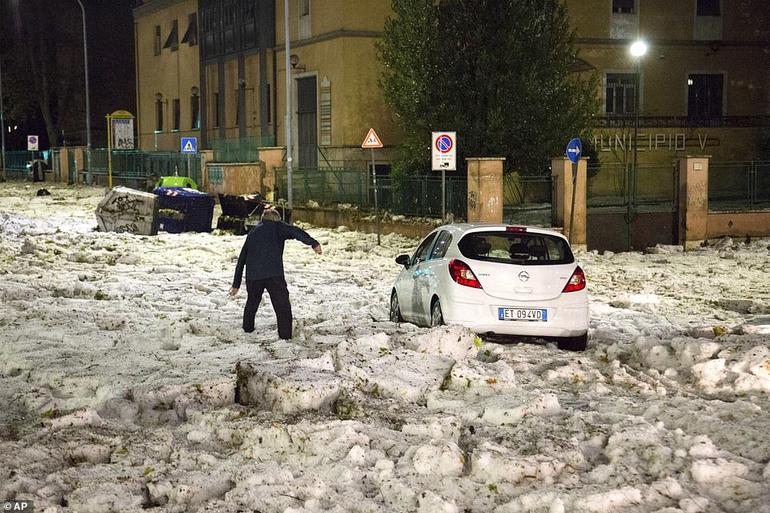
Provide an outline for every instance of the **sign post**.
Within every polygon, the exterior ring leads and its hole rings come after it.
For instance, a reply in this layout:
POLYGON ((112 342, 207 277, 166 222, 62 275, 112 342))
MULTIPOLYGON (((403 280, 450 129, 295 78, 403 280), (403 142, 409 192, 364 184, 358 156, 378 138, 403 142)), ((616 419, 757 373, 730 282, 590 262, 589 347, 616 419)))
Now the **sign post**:
POLYGON ((107 139, 108 145, 108 188, 112 188, 112 149, 127 150, 134 149, 134 117, 130 112, 123 110, 119 110, 105 116, 107 121, 107 129, 108 135, 107 139))
POLYGON ((572 192, 568 241, 571 245, 572 239, 575 203, 576 187, 576 181, 578 169, 578 164, 582 151, 582 144, 580 138, 574 138, 568 142, 566 150, 567 157, 572 163, 572 192))
POLYGON ((374 190, 375 214, 377 229, 377 244, 380 245, 381 241, 380 218, 378 208, 378 196, 376 170, 374 152, 374 148, 382 148, 383 144, 376 133, 374 128, 370 128, 361 146, 364 149, 370 149, 371 151, 373 184, 374 190))
POLYGON ((436 171, 439 170, 442 172, 442 221, 446 221, 446 212, 445 173, 447 170, 456 171, 456 132, 432 132, 432 170, 436 171))
POLYGON ((187 176, 192 179, 191 166, 191 160, 192 156, 197 154, 197 137, 182 137, 180 141, 180 153, 187 155, 187 176))

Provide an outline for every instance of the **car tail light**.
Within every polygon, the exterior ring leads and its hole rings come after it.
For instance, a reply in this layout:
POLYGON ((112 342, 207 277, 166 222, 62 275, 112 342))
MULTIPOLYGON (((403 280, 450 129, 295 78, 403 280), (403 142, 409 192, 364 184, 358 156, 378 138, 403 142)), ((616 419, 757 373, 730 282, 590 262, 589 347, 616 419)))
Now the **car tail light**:
POLYGON ((562 292, 564 293, 578 291, 585 289, 586 285, 586 280, 584 272, 580 266, 577 266, 571 277, 565 286, 562 292))
POLYGON ((454 259, 449 262, 449 271, 450 275, 455 282, 461 285, 481 289, 482 287, 475 275, 468 265, 464 262, 458 259, 454 259))
POLYGON ((506 229, 507 232, 526 232, 527 228, 526 227, 518 226, 507 226, 506 229))

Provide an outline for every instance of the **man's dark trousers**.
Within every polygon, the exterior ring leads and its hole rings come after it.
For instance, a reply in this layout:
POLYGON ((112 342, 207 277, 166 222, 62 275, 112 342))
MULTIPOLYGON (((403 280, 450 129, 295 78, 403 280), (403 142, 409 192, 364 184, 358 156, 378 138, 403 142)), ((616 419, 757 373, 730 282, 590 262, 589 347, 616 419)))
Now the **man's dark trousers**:
POLYGON ((286 280, 282 277, 272 277, 267 279, 253 280, 246 280, 246 286, 248 295, 243 316, 243 328, 245 332, 254 332, 255 317, 265 288, 269 294, 276 316, 279 337, 283 339, 292 339, 292 324, 293 320, 286 280))

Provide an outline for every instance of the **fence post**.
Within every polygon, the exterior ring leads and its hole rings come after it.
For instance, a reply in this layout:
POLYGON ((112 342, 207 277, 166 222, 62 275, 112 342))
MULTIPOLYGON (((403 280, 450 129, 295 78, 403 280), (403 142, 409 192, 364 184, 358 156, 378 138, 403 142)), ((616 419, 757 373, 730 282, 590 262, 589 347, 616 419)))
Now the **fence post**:
POLYGON ((503 166, 506 158, 466 158, 468 189, 467 219, 468 223, 479 222, 503 223, 503 205, 504 201, 503 188, 503 166))
POLYGON ((558 225, 563 227, 565 235, 569 235, 573 246, 586 248, 587 242, 587 202, 586 198, 587 184, 587 158, 581 158, 578 163, 575 189, 574 216, 572 212, 572 201, 573 187, 572 164, 566 157, 557 157, 552 160, 553 195, 552 202, 552 220, 558 225), (574 230, 570 223, 570 218, 574 224, 574 230))
POLYGON ((679 228, 678 232, 679 238, 678 243, 682 244, 684 250, 695 248, 707 237, 708 193, 709 156, 687 156, 679 159, 679 201, 678 210, 679 228))

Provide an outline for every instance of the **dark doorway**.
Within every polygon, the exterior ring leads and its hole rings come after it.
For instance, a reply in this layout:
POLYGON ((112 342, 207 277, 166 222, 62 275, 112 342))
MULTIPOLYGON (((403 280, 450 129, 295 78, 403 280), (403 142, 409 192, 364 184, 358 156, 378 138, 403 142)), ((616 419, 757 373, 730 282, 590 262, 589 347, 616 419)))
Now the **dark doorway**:
POLYGON ((297 83, 298 109, 297 113, 298 122, 298 167, 303 168, 314 168, 318 166, 317 145, 317 82, 316 77, 298 78, 297 83))

